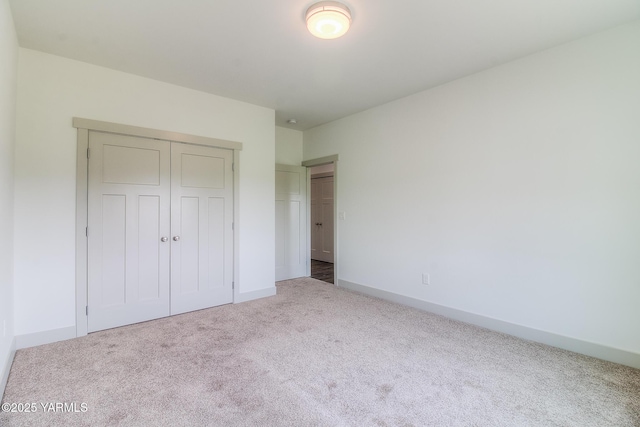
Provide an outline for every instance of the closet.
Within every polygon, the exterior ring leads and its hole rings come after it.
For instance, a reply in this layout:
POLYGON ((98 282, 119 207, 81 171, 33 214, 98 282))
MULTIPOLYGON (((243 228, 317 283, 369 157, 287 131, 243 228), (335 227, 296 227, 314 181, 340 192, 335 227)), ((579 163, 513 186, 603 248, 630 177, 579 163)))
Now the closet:
POLYGON ((234 197, 233 150, 150 138, 95 131, 88 131, 87 254, 87 304, 88 332, 101 330, 233 302, 233 219, 234 197))

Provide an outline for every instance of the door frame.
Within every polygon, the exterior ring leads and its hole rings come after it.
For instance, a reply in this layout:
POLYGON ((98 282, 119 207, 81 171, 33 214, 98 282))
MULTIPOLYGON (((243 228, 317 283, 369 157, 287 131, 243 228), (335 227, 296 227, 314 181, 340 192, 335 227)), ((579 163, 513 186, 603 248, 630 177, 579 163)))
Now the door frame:
POLYGON ((177 142, 233 150, 233 172, 234 176, 233 195, 234 199, 233 206, 233 265, 233 296, 234 302, 238 300, 239 290, 239 273, 238 261, 239 257, 239 153, 242 148, 242 143, 238 142, 173 132, 74 117, 71 125, 77 129, 76 195, 76 258, 75 279, 76 301, 76 337, 88 335, 88 318, 87 314, 88 296, 88 238, 87 234, 88 226, 88 153, 89 132, 94 131, 140 137, 164 141, 177 142))
MULTIPOLYGON (((308 160, 302 162, 302 166, 307 167, 307 224, 310 225, 311 221, 311 187, 311 167, 315 166, 319 166, 332 163, 334 168, 333 174, 334 178, 333 184, 334 186, 334 206, 333 210, 334 224, 334 245, 333 249, 334 259, 334 285, 339 286, 338 278, 339 276, 339 232, 340 224, 338 220, 339 205, 338 186, 339 173, 338 169, 339 163, 339 154, 332 155, 308 160)), ((310 245, 311 239, 311 227, 307 226, 307 253, 306 257, 308 262, 307 267, 307 276, 311 276, 311 249, 310 245)))

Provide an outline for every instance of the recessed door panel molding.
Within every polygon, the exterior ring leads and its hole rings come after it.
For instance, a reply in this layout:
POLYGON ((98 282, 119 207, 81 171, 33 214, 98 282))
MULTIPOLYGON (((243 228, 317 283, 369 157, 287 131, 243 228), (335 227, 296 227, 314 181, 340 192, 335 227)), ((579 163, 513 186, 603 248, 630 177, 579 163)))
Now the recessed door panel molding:
POLYGON ((171 280, 171 314, 177 314, 233 302, 233 153, 229 150, 183 144, 173 143, 171 147, 171 172, 172 176, 171 193, 171 230, 172 235, 171 280))
POLYGON ((320 228, 322 237, 321 244, 321 249, 327 263, 328 262, 333 262, 334 235, 333 231, 334 223, 334 210, 333 199, 323 199, 323 202, 321 206, 321 220, 322 225, 320 228))
POLYGON ((283 165, 276 165, 275 177, 276 189, 276 239, 275 246, 276 280, 283 280, 305 276, 307 269, 307 220, 306 207, 307 169, 303 167, 283 165))
POLYGON ((88 142, 87 231, 87 333, 233 302, 234 246, 233 218, 234 198, 233 150, 91 131, 87 135, 88 142))
POLYGON ((287 204, 285 201, 277 200, 275 202, 275 256, 276 276, 276 280, 285 280, 279 278, 278 273, 277 275, 278 270, 286 266, 287 253, 286 252, 286 244, 285 244, 287 237, 286 229, 288 224, 288 219, 286 213, 287 204))
POLYGON ((327 177, 315 178, 311 178, 311 204, 311 259, 334 263, 334 179, 332 175, 327 177))
POLYGON ((101 250, 103 261, 99 267, 101 272, 100 279, 102 284, 110 284, 100 287, 100 297, 102 304, 106 307, 121 305, 126 303, 126 195, 105 194, 102 198, 102 246, 96 250, 101 250))
POLYGON ((103 166, 103 183, 154 185, 160 185, 160 152, 156 149, 146 149, 105 144, 102 148, 103 166))
POLYGON ((200 211, 199 204, 200 201, 198 197, 182 197, 179 202, 180 204, 180 221, 179 228, 172 231, 173 238, 179 236, 180 241, 173 240, 175 248, 172 255, 173 265, 180 280, 173 285, 179 287, 179 293, 184 295, 198 292, 199 288, 199 274, 200 232, 200 211))
POLYGON ((225 159, 213 156, 195 155, 182 153, 181 158, 181 183, 182 187, 191 187, 202 188, 221 189, 225 189, 225 180, 224 167, 225 159))
POLYGON ((276 194, 285 194, 293 196, 300 195, 302 186, 301 185, 306 182, 301 183, 300 176, 302 171, 288 171, 276 170, 276 194))
POLYGON ((208 286, 216 292, 224 292, 225 284, 225 272, 233 267, 228 262, 231 256, 224 250, 227 245, 226 226, 227 222, 226 213, 226 200, 222 197, 208 197, 208 208, 206 213, 208 222, 208 234, 206 242, 207 265, 208 269, 207 274, 208 286))
MULTIPOLYGON (((296 270, 296 276, 303 273, 302 269, 306 267, 307 262, 306 255, 306 246, 304 243, 306 240, 303 235, 304 227, 293 227, 288 239, 289 247, 293 249, 289 251, 288 264, 292 266, 299 266, 296 270)), ((292 224, 306 224, 306 216, 302 207, 304 203, 300 201, 290 201, 288 214, 289 220, 292 224)))
POLYGON ((322 201, 333 204, 334 196, 334 186, 333 177, 327 177, 325 178, 318 178, 321 185, 321 197, 322 201))
POLYGON ((160 254, 161 248, 161 240, 157 238, 160 234, 161 209, 161 201, 159 196, 139 196, 138 201, 138 207, 139 211, 138 220, 138 243, 139 265, 139 301, 149 301, 160 298, 162 291, 160 288, 162 283, 160 276, 161 266, 159 265, 161 258, 160 254))

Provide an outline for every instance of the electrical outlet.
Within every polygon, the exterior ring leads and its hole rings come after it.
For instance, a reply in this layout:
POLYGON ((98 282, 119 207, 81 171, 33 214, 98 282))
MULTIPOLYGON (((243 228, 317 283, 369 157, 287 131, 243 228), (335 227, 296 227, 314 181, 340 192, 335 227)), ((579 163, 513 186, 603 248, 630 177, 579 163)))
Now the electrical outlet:
POLYGON ((430 285, 430 275, 426 273, 423 273, 422 276, 422 284, 425 285, 430 285))

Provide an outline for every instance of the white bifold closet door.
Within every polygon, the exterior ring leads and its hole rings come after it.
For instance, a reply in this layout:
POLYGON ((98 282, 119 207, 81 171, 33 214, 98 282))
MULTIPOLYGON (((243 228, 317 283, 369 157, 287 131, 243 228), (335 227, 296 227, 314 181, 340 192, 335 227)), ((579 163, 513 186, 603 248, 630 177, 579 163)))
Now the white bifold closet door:
POLYGON ((171 220, 172 237, 171 270, 171 314, 177 314, 233 302, 232 284, 233 276, 233 192, 232 151, 185 144, 172 143, 171 220))
POLYGON ((92 332, 232 302, 233 246, 233 196, 232 151, 136 137, 96 132, 89 132, 88 239, 88 331, 92 332))

